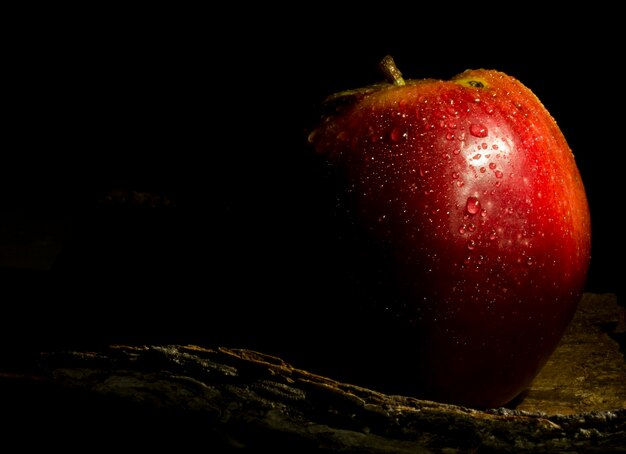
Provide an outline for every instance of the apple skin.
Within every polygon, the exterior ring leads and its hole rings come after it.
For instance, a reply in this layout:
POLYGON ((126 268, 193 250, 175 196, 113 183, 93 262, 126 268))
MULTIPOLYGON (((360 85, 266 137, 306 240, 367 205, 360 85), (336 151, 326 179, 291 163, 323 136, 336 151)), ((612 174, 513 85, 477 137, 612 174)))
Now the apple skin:
POLYGON ((591 235, 590 216, 584 187, 572 153, 558 125, 537 97, 518 80, 496 70, 468 70, 448 80, 408 80, 404 85, 381 84, 332 95, 326 102, 330 111, 308 137, 312 147, 339 182, 338 206, 353 227, 353 249, 358 255, 364 283, 377 297, 375 302, 344 301, 372 319, 368 329, 345 326, 346 334, 361 336, 365 345, 378 344, 381 358, 387 381, 407 383, 405 390, 418 397, 474 407, 504 406, 526 389, 554 351, 574 313, 584 288, 590 259, 591 235))

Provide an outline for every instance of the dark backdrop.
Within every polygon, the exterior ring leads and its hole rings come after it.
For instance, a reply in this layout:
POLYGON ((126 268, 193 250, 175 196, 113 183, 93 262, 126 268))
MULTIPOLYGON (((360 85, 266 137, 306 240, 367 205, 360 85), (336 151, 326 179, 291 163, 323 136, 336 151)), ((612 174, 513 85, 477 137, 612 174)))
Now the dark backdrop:
POLYGON ((193 342, 262 348, 267 337, 281 337, 284 318, 291 327, 305 324, 316 307, 340 306, 348 290, 341 290, 341 264, 332 259, 333 243, 306 145, 307 131, 317 118, 317 105, 328 94, 381 80, 376 64, 390 52, 407 78, 448 78, 467 68, 495 68, 515 76, 535 92, 556 119, 575 154, 587 190, 593 221, 593 254, 587 292, 621 292, 622 223, 617 219, 623 208, 621 107, 625 98, 617 68, 620 51, 613 27, 593 28, 601 19, 585 15, 577 22, 558 20, 535 14, 514 24, 500 16, 487 19, 474 9, 451 21, 447 11, 423 13, 413 22, 394 27, 389 17, 354 18, 283 11, 251 11, 231 16, 162 11, 87 12, 71 17, 62 12, 22 15, 10 37, 4 61, 5 120, 0 165, 0 211, 7 220, 18 216, 26 227, 58 220, 63 248, 48 271, 5 265, 0 271, 5 291, 2 300, 3 343, 8 352, 120 342, 193 342), (112 188, 158 194, 176 202, 176 206, 150 208, 101 202, 112 188))

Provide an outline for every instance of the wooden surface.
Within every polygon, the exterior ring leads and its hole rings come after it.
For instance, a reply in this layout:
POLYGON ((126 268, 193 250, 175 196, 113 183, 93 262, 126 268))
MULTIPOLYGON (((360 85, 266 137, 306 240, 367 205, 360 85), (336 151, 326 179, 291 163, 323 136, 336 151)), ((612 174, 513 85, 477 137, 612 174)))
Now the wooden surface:
POLYGON ((613 295, 586 295, 565 338, 544 370, 515 410, 502 408, 483 411, 395 395, 388 395, 295 368, 281 359, 251 350, 174 345, 112 346, 101 351, 59 351, 42 354, 39 365, 31 370, 0 373, 0 395, 3 424, 0 428, 5 442, 13 436, 23 447, 62 447, 64 452, 86 452, 95 447, 118 450, 122 447, 142 450, 172 448, 180 452, 199 451, 391 453, 536 452, 589 453, 626 452, 625 362, 618 345, 623 345, 623 314, 613 295))
POLYGON ((626 408, 626 363, 622 349, 626 344, 626 327, 624 321, 624 308, 617 305, 615 294, 598 294, 586 293, 583 297, 574 318, 562 340, 546 365, 533 382, 530 389, 516 408, 528 411, 539 411, 551 414, 568 414, 626 408))

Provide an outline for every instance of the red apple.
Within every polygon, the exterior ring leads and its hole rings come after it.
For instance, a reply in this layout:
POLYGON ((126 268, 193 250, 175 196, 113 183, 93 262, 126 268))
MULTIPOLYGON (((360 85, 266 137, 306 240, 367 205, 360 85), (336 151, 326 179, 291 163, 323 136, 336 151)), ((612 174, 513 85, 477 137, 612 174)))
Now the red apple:
POLYGON ((343 182, 340 204, 363 234, 362 251, 377 249, 377 259, 363 267, 381 268, 392 283, 377 303, 381 325, 395 319, 383 332, 398 330, 399 335, 379 339, 387 352, 403 352, 385 369, 389 383, 410 377, 412 393, 416 396, 475 407, 491 407, 505 405, 526 389, 551 355, 572 318, 584 288, 590 257, 590 217, 584 187, 573 155, 557 123, 535 95, 518 80, 495 70, 468 70, 448 80, 404 80, 389 56, 382 60, 389 82, 331 95, 325 104, 330 111, 308 137, 311 145, 343 182))

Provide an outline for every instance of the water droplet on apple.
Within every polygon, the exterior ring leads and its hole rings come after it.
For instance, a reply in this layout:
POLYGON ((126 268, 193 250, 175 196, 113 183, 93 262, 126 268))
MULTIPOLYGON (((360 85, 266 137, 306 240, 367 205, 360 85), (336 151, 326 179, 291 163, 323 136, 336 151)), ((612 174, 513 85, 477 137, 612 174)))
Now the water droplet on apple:
POLYGON ((534 261, 533 263, 533 258, 529 256, 526 261, 527 265, 529 266, 533 265, 534 261))
POLYGON ((480 214, 481 217, 485 217, 487 213, 486 209, 481 209, 480 214))
POLYGON ((470 250, 474 250, 476 246, 476 244, 474 240, 468 240, 467 245, 467 249, 470 250))
POLYGON ((460 152, 461 151, 460 148, 456 148, 453 150, 453 154, 456 155, 458 155, 460 152))
POLYGON ((459 172, 453 172, 451 175, 453 179, 455 179, 459 178, 460 175, 459 172))
POLYGON ((503 172, 499 170, 496 170, 494 173, 497 179, 498 178, 502 178, 503 176, 503 172))
POLYGON ((497 233, 494 231, 492 231, 489 235, 489 239, 491 240, 495 240, 497 237, 497 233))
POLYGON ((480 159, 482 155, 479 153, 478 153, 474 155, 473 158, 475 160, 476 160, 480 159))
POLYGON ((466 205, 466 209, 469 214, 474 215, 480 211, 480 202, 477 197, 471 196, 467 199, 466 205))
POLYGON ((448 132, 446 135, 446 139, 449 140, 454 140, 455 136, 454 133, 448 132))
POLYGON ((465 225, 461 225, 458 230, 459 233, 461 234, 465 234, 466 232, 466 227, 465 225))
POLYGON ((472 124, 470 127, 470 134, 476 137, 481 138, 485 137, 488 135, 488 131, 486 127, 484 125, 480 124, 472 124))
POLYGON ((461 187, 464 186, 464 182, 459 180, 459 181, 456 182, 457 187, 461 187))
POLYGON ((494 163, 492 161, 489 165, 489 167, 492 171, 493 170, 498 166, 494 163))
POLYGON ((480 170, 481 173, 485 173, 486 172, 486 168, 485 167, 481 167, 480 170))
POLYGON ((500 187, 501 186, 501 182, 499 181, 498 180, 495 184, 496 187, 500 187))
POLYGON ((476 228, 477 227, 473 224, 469 224, 468 226, 468 230, 471 232, 474 232, 476 228))

